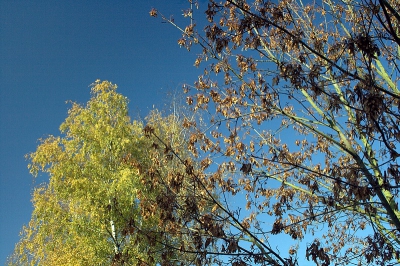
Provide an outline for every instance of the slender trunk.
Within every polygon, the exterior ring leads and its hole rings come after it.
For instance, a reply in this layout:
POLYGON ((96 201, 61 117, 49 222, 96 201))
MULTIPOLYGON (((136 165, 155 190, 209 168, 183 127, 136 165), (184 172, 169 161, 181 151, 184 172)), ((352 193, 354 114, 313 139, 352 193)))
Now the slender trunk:
MULTIPOLYGON (((119 253, 119 249, 117 239, 115 228, 115 226, 114 222, 112 218, 110 218, 111 235, 112 235, 114 246, 114 250, 115 254, 118 254, 119 253)), ((111 206, 111 199, 110 201, 109 200, 111 206)))

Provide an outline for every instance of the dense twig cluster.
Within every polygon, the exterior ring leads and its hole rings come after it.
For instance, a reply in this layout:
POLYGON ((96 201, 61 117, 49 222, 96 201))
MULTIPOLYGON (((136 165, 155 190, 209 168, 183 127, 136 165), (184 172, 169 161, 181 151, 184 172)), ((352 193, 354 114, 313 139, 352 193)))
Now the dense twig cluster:
MULTIPOLYGON (((301 256, 323 265, 356 263, 367 264, 399 262, 400 213, 398 208, 399 184, 398 165, 400 132, 398 126, 400 122, 399 60, 400 8, 398 1, 338 1, 328 0, 310 3, 292 0, 278 1, 210 1, 205 12, 208 21, 203 34, 192 23, 185 30, 162 16, 183 32, 178 43, 190 50, 192 45, 202 46, 202 53, 195 61, 196 67, 205 62, 211 62, 193 87, 186 85, 185 91, 197 90, 186 98, 195 112, 204 110, 210 114, 210 131, 200 131, 195 125, 187 124, 194 132, 190 137, 189 146, 195 157, 208 158, 207 167, 198 174, 200 183, 207 191, 218 191, 223 197, 218 200, 215 209, 225 216, 224 233, 234 244, 228 253, 241 251, 247 255, 238 265, 256 264, 265 265, 292 265, 301 256), (266 244, 270 234, 288 234, 293 240, 313 238, 313 231, 319 236, 306 247, 299 245, 290 247, 288 253, 275 253, 266 244), (247 202, 236 210, 224 199, 238 197, 242 194, 247 202), (261 225, 264 219, 270 220, 270 225, 261 225), (207 169, 215 174, 205 175, 207 169), (240 213, 242 207, 249 211, 240 213)), ((220 242, 220 255, 227 249, 220 242)), ((221 263, 228 261, 222 257, 215 259, 221 263)), ((162 14, 153 9, 151 15, 162 14)))

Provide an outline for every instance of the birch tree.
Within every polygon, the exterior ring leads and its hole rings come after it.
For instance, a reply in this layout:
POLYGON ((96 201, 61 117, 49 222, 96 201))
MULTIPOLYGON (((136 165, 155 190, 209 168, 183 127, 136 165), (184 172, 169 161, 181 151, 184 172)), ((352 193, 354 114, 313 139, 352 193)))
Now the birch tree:
MULTIPOLYGON (((189 258, 182 255, 177 258, 177 253, 165 246, 175 241, 160 221, 165 218, 166 209, 156 209, 154 202, 162 201, 164 193, 158 185, 156 176, 163 178, 168 175, 168 171, 176 171, 167 164, 158 167, 158 175, 153 171, 156 157, 152 144, 144 135, 142 122, 132 121, 128 114, 128 99, 115 91, 118 86, 106 81, 96 81, 91 88, 91 98, 85 106, 73 102, 66 119, 60 127, 61 135, 42 139, 36 151, 27 155, 30 171, 34 176, 47 175, 50 181, 35 188, 32 198, 34 208, 30 222, 22 229, 21 238, 9 260, 9 265, 151 265, 167 261, 172 265, 189 258)), ((179 147, 180 139, 171 134, 171 130, 177 127, 178 119, 165 117, 161 118, 161 114, 154 112, 148 118, 148 122, 156 128, 161 136, 168 135, 175 148, 179 147), (169 125, 163 125, 167 120, 169 125)))

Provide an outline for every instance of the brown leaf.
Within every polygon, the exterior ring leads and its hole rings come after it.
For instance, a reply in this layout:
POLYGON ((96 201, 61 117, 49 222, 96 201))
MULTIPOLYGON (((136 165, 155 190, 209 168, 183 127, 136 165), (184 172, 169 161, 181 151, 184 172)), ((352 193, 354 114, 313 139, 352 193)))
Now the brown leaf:
POLYGON ((246 175, 250 173, 251 173, 252 169, 252 164, 250 163, 243 163, 241 169, 240 167, 240 171, 241 171, 246 175))

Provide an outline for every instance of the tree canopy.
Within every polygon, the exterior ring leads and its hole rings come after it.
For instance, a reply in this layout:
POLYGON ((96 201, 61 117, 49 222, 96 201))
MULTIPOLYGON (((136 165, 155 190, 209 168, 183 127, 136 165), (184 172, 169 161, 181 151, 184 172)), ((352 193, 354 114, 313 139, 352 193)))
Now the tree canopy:
MULTIPOLYGON (((177 44, 190 50, 201 51, 194 65, 206 66, 194 85, 185 85, 184 90, 188 92, 187 103, 193 107, 193 111, 210 114, 208 131, 200 130, 193 124, 186 125, 194 131, 190 138, 189 149, 200 158, 207 158, 210 174, 201 180, 202 185, 220 193, 222 199, 239 199, 239 204, 232 205, 230 200, 220 201, 215 205, 219 214, 208 213, 207 226, 224 228, 217 234, 212 234, 212 242, 219 242, 217 261, 222 264, 229 262, 235 265, 295 265, 306 258, 318 265, 342 264, 383 265, 400 263, 400 213, 398 206, 400 176, 398 168, 399 149, 400 93, 398 86, 400 75, 400 2, 393 0, 336 1, 332 0, 308 2, 293 0, 282 1, 244 0, 210 1, 205 11, 207 22, 203 30, 198 30, 196 25, 204 22, 194 8, 200 5, 195 1, 190 1, 192 7, 183 13, 190 20, 185 28, 155 9, 150 10, 150 16, 160 16, 183 33, 177 44), (292 241, 291 247, 281 248, 274 235, 287 235, 292 241)), ((200 258, 205 253, 199 248, 200 258)))
MULTIPOLYGON (((33 200, 34 208, 31 220, 22 230, 21 237, 9 262, 10 265, 152 265, 165 261, 185 261, 185 256, 177 257, 176 252, 163 248, 161 243, 166 244, 175 240, 160 221, 169 218, 166 207, 158 209, 154 202, 164 202, 162 187, 157 185, 158 177, 165 179, 169 171, 176 171, 169 162, 162 165, 155 159, 158 155, 151 142, 144 136, 142 123, 137 121, 132 122, 128 114, 128 100, 116 91, 117 86, 109 82, 97 80, 91 87, 92 97, 85 106, 73 103, 66 119, 60 127, 61 136, 50 136, 42 140, 36 151, 28 155, 30 172, 35 176, 41 173, 49 175, 49 181, 34 189, 33 200), (158 175, 154 170, 157 163, 158 175)), ((166 140, 174 142, 173 147, 177 150, 182 141, 180 134, 175 134, 179 127, 176 116, 162 117, 159 112, 154 111, 148 118, 148 123, 154 126, 158 134, 166 140)))

